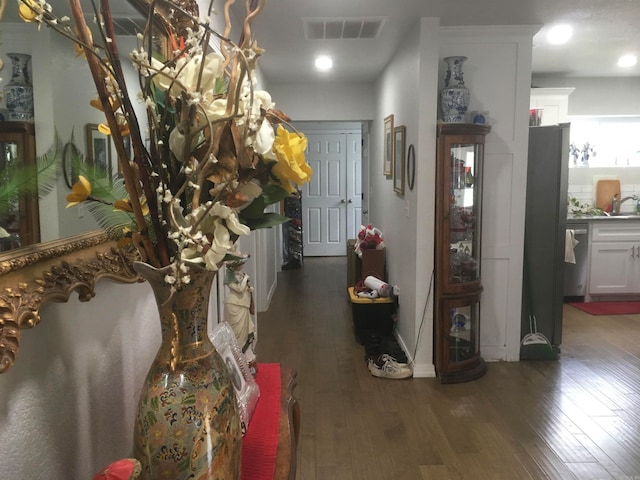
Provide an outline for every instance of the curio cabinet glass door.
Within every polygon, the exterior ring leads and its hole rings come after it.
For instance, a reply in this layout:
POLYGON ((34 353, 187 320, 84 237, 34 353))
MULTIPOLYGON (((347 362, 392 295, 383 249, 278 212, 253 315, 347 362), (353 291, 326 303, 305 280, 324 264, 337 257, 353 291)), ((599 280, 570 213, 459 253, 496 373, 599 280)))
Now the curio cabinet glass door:
POLYGON ((436 276, 435 361, 438 378, 444 383, 453 383, 471 380, 482 376, 486 370, 486 366, 480 355, 479 340, 480 329, 481 263, 482 185, 484 141, 491 127, 480 125, 443 123, 438 126, 436 206, 436 249, 435 256, 436 276))
POLYGON ((0 126, 0 228, 0 252, 40 242, 40 235, 38 205, 37 175, 30 179, 20 175, 25 166, 35 166, 35 136, 33 123, 13 121, 1 121, 0 126), (21 192, 18 196, 9 193, 10 191, 21 192), (24 185, 25 182, 33 182, 31 186, 24 185), (23 193, 27 189, 30 193, 23 193))

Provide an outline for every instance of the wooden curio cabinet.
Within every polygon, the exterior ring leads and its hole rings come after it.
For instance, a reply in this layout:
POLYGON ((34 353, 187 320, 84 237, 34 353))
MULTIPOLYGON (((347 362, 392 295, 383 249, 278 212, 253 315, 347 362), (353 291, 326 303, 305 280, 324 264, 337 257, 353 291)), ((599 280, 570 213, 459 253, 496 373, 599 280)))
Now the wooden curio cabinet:
MULTIPOLYGON (((0 251, 8 250, 40 242, 37 178, 33 177, 34 184, 30 189, 31 193, 20 195, 16 201, 0 201, 0 225, 8 235, 0 239, 0 251)), ((0 186, 7 186, 16 173, 25 166, 36 166, 35 132, 33 123, 14 121, 0 121, 0 186)))
POLYGON ((490 130, 490 126, 467 124, 438 124, 437 149, 435 271, 435 367, 439 380, 443 383, 455 383, 473 380, 482 376, 486 371, 486 366, 480 354, 480 301, 482 289, 481 274, 482 176, 485 137, 490 130))

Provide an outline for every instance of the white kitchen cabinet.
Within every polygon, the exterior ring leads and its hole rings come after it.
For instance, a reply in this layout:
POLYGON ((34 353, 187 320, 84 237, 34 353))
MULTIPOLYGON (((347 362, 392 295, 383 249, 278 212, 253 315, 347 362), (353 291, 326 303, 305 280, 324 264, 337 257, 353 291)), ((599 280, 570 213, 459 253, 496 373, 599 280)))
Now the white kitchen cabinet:
POLYGON ((632 220, 611 222, 607 221, 596 222, 592 223, 591 242, 589 290, 590 295, 607 295, 640 294, 640 221, 632 220))
POLYGON ((574 88, 532 88, 530 94, 530 109, 542 109, 541 125, 554 125, 568 122, 568 110, 569 96, 574 90, 574 88))

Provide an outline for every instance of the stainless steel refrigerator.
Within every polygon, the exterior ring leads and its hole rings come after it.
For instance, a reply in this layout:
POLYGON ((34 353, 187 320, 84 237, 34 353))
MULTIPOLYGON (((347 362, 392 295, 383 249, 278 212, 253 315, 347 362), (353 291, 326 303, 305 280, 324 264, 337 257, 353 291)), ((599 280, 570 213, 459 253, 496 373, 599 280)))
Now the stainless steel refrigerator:
POLYGON ((553 346, 554 350, 558 351, 562 340, 562 315, 564 288, 564 268, 568 183, 569 141, 570 124, 534 127, 529 127, 529 138, 525 232, 525 249, 522 304, 521 338, 530 332, 530 321, 533 316, 537 324, 537 331, 545 336, 553 346))

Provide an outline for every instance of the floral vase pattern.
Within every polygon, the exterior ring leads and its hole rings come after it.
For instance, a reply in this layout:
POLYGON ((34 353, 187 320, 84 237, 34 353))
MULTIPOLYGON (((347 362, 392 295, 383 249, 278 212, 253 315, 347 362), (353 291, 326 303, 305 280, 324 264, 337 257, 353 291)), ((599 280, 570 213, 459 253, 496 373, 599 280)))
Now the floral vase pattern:
POLYGON ((470 99, 470 94, 469 89, 465 86, 463 77, 462 66, 467 59, 465 56, 451 56, 443 59, 447 64, 447 69, 444 81, 444 87, 440 92, 440 107, 442 115, 442 120, 447 123, 464 123, 470 99))
POLYGON ((33 91, 31 73, 31 56, 27 54, 17 53, 6 53, 12 62, 12 75, 11 79, 4 88, 6 97, 6 105, 9 112, 9 120, 18 121, 33 121, 34 112, 33 99, 33 91))
POLYGON ((207 480, 230 480, 240 478, 241 443, 242 435, 234 389, 225 364, 208 337, 207 318, 210 289, 216 273, 196 265, 190 267, 188 284, 176 289, 166 282, 175 270, 173 264, 158 270, 143 262, 135 262, 134 269, 151 284, 159 310, 162 335, 161 345, 147 375, 140 397, 134 433, 134 455, 143 465, 140 479, 151 480, 161 479, 182 480, 190 479, 207 480))

